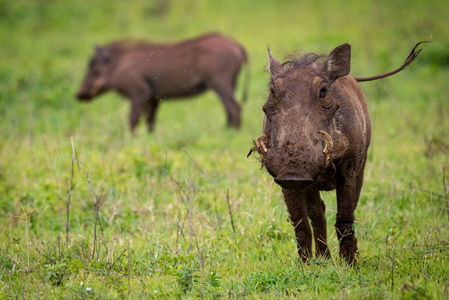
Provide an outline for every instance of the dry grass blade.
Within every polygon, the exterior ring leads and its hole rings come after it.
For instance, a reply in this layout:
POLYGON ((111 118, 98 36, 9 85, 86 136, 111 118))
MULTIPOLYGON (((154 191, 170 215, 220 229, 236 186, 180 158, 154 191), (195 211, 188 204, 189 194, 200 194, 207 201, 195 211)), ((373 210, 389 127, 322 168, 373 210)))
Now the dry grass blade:
POLYGON ((232 206, 229 200, 229 190, 228 188, 226 193, 218 186, 214 180, 213 180, 203 171, 192 157, 185 149, 181 148, 181 149, 190 159, 202 174, 209 180, 222 195, 226 198, 228 206, 228 211, 230 216, 231 222, 232 227, 234 232, 236 231, 235 229, 232 212, 232 206))
POLYGON ((71 197, 73 186, 74 171, 75 153, 75 149, 73 137, 71 137, 72 152, 71 173, 70 187, 69 188, 67 202, 67 210, 66 229, 66 248, 68 248, 69 242, 69 229, 70 209, 70 205, 71 197))
MULTIPOLYGON (((95 209, 96 216, 95 220, 94 231, 94 242, 92 253, 92 259, 94 259, 96 250, 97 240, 97 233, 96 235, 97 227, 97 222, 99 224, 103 240, 103 243, 107 253, 109 251, 108 250, 104 235, 104 233, 99 214, 99 209, 104 202, 105 196, 107 192, 103 195, 103 187, 100 191, 99 196, 95 194, 94 190, 90 181, 89 174, 86 169, 82 162, 78 160, 78 162, 82 169, 84 170, 85 174, 86 182, 88 183, 89 189, 91 194, 95 209)), ((102 184, 105 181, 108 176, 107 176, 102 180, 102 184)), ((109 187, 109 185, 107 190, 108 192, 109 187)))
POLYGON ((448 192, 446 182, 445 169, 446 171, 445 167, 443 167, 442 172, 444 192, 444 200, 446 203, 446 209, 448 217, 449 220, 449 205, 448 192))

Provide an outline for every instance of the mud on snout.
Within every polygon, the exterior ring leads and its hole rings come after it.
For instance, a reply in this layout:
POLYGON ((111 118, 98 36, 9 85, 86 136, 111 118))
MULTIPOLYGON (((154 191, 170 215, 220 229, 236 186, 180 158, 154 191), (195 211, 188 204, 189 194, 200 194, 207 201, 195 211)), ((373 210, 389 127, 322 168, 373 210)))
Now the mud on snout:
POLYGON ((317 180, 327 167, 332 166, 331 156, 333 152, 334 145, 331 137, 326 131, 320 130, 322 138, 318 143, 314 145, 310 143, 297 143, 288 141, 280 147, 276 148, 271 148, 267 147, 267 143, 265 135, 261 135, 254 144, 254 146, 250 151, 249 156, 253 151, 257 151, 261 157, 262 167, 266 167, 267 171, 273 176, 275 182, 285 189, 298 191, 302 191, 313 187, 317 180))
POLYGON ((295 147, 286 146, 273 149, 268 149, 264 162, 267 170, 273 177, 275 182, 285 189, 292 190, 304 190, 312 186, 314 182, 319 175, 321 170, 324 166, 321 151, 307 147, 303 145, 300 145, 295 147))

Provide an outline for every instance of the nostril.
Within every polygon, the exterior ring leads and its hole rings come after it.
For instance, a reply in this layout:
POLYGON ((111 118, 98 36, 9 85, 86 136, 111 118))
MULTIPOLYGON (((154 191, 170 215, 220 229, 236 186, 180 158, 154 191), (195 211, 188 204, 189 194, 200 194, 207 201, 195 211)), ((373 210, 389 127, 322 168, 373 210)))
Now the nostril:
POLYGON ((300 176, 292 174, 288 174, 286 175, 282 175, 275 178, 274 181, 282 187, 289 190, 302 190, 310 186, 314 182, 312 178, 307 176, 300 176))
POLYGON ((82 100, 89 100, 91 97, 86 93, 82 92, 78 92, 76 95, 77 99, 82 100))
POLYGON ((300 178, 288 177, 280 178, 278 177, 274 179, 276 183, 283 182, 299 182, 303 183, 303 182, 307 183, 309 182, 313 182, 313 179, 311 178, 300 178))

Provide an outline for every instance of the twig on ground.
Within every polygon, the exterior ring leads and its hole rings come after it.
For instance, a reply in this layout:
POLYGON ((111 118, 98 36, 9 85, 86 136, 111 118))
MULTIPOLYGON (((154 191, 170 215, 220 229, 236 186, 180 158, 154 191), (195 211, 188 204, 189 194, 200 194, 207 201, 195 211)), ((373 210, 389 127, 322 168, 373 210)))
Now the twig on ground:
MULTIPOLYGON (((126 249, 128 257, 128 275, 127 273, 128 281, 128 298, 130 295, 130 285, 131 287, 130 280, 130 259, 129 242, 129 235, 128 238, 126 240, 126 249)), ((117 220, 116 224, 117 223, 120 235, 123 241, 125 239, 119 222, 117 220)), ((124 254, 122 253, 119 258, 124 254)), ((118 261, 118 260, 119 259, 115 260, 118 261)))
MULTIPOLYGON (((103 227, 99 216, 99 208, 104 204, 106 196, 109 190, 110 184, 109 184, 105 193, 103 188, 101 188, 99 195, 98 197, 97 195, 97 202, 98 204, 96 208, 96 213, 100 227, 103 243, 107 253, 109 253, 105 238, 104 233, 103 227)), ((100 184, 101 184, 106 180, 108 176, 106 176, 102 181, 100 184)))
MULTIPOLYGON (((93 189, 89 178, 89 174, 81 161, 78 161, 79 164, 84 171, 85 173, 86 181, 87 181, 94 204, 96 215, 95 223, 94 228, 94 242, 92 254, 92 259, 94 259, 96 250, 97 240, 96 230, 97 228, 97 221, 100 226, 101 231, 103 240, 103 243, 107 253, 108 253, 108 249, 106 243, 99 213, 99 209, 101 205, 102 199, 104 198, 102 190, 100 192, 100 197, 96 196, 94 190, 95 189, 93 189)), ((108 176, 106 176, 106 178, 101 182, 104 182, 108 176)))
POLYGON ((234 233, 236 232, 233 220, 232 209, 232 207, 229 200, 229 189, 227 189, 226 198, 228 205, 229 213, 231 221, 232 228, 234 233))
MULTIPOLYGON (((194 239, 198 251, 199 249, 199 247, 198 242, 195 235, 193 228, 192 221, 192 202, 191 197, 188 197, 189 203, 189 209, 188 213, 189 217, 190 237, 190 251, 192 247, 192 238, 195 237, 194 239)), ((186 178, 186 187, 188 183, 186 178)))
POLYGON ((10 244, 8 244, 2 252, 1 250, 0 257, 2 257, 5 252, 6 254, 6 252, 9 248, 10 244))
POLYGON ((89 187, 94 204, 96 212, 96 216, 94 230, 94 239, 93 246, 92 259, 94 259, 95 255, 97 238, 96 234, 97 220, 98 219, 97 216, 98 212, 97 211, 97 200, 95 195, 91 184, 90 181, 88 173, 85 168, 83 164, 79 161, 80 166, 82 167, 85 173, 85 176, 89 187))
MULTIPOLYGON (((168 175, 171 180, 176 184, 182 193, 186 198, 189 204, 189 209, 184 218, 184 220, 182 225, 180 229, 182 234, 182 229, 183 229, 186 218, 189 217, 190 233, 190 248, 191 250, 192 241, 192 237, 195 237, 195 241, 197 248, 199 247, 193 230, 191 214, 192 210, 192 204, 193 202, 190 196, 186 191, 180 184, 176 179, 174 179, 164 168, 164 173, 168 175)), ((178 229, 179 227, 179 221, 178 223, 178 229)), ((186 181, 186 185, 187 187, 187 183, 186 181)))
POLYGON ((182 151, 186 153, 186 154, 200 171, 206 178, 208 178, 211 183, 214 184, 214 185, 218 191, 226 197, 226 193, 216 184, 216 182, 211 179, 199 166, 196 162, 185 149, 181 148, 182 151))
POLYGON ((204 252, 203 247, 201 250, 197 249, 199 250, 200 258, 200 262, 201 280, 201 299, 203 300, 204 298, 205 291, 204 278, 204 267, 205 263, 204 252))
POLYGON ((70 187, 68 192, 67 207, 67 211, 66 230, 66 249, 68 248, 69 242, 69 223, 70 209, 70 205, 71 195, 73 187, 74 170, 75 154, 75 149, 74 144, 73 137, 71 137, 72 151, 72 155, 71 174, 70 187))
POLYGON ((36 247, 35 249, 39 252, 39 254, 45 258, 50 262, 54 264, 56 264, 56 262, 52 259, 48 257, 44 254, 36 247))
POLYGON ((121 258, 127 249, 124 249, 123 251, 119 256, 112 264, 109 269, 109 270, 113 270, 112 269, 114 266, 121 258))
POLYGON ((189 208, 188 213, 189 219, 190 235, 190 245, 189 247, 191 251, 192 245, 193 228, 192 223, 192 203, 190 197, 188 197, 189 203, 189 208))
POLYGON ((396 246, 395 244, 393 251, 392 261, 391 278, 391 291, 393 291, 394 285, 394 271, 395 255, 396 246))
MULTIPOLYGON (((180 184, 168 173, 166 169, 165 170, 164 168, 163 173, 167 174, 172 181, 176 184, 182 193, 183 193, 190 203, 189 195, 187 195, 187 194, 180 184)), ((178 243, 179 231, 184 237, 183 230, 185 221, 189 214, 188 215, 188 211, 185 216, 181 227, 178 220, 178 230, 177 241, 178 243)), ((182 200, 182 197, 181 198, 182 200)))
POLYGON ((131 287, 130 280, 130 265, 131 265, 130 261, 130 257, 131 255, 129 249, 129 239, 128 237, 127 244, 128 261, 128 275, 127 273, 128 281, 128 297, 130 296, 130 292, 131 290, 130 285, 131 287))
POLYGON ((59 233, 58 235, 58 259, 60 263, 61 261, 61 239, 59 233))
POLYGON ((83 265, 85 270, 87 270, 88 269, 87 264, 88 266, 89 255, 82 245, 79 242, 75 241, 79 248, 81 256, 81 261, 83 265), (87 257, 87 262, 86 260, 87 257))
POLYGON ((447 239, 445 237, 441 232, 439 228, 437 227, 435 228, 440 235, 440 238, 447 244, 449 243, 447 239))
POLYGON ((176 220, 177 224, 177 236, 175 245, 177 245, 179 240, 179 236, 182 235, 183 235, 182 228, 180 225, 179 219, 176 220))
POLYGON ((419 188, 414 188, 408 191, 418 191, 427 193, 432 194, 433 197, 442 198, 444 198, 444 195, 439 193, 435 193, 435 192, 430 190, 419 188))
POLYGON ((28 236, 28 217, 29 217, 25 211, 24 207, 23 206, 21 201, 20 203, 21 207, 24 214, 25 224, 25 233, 26 237, 27 253, 27 268, 29 271, 30 267, 30 262, 29 245, 30 247, 28 236))
POLYGON ((231 219, 231 224, 234 232, 235 232, 235 228, 233 220, 232 211, 232 206, 229 200, 229 188, 228 188, 226 193, 218 186, 216 182, 203 171, 192 157, 185 149, 181 148, 181 149, 191 160, 194 164, 199 170, 215 187, 226 199, 228 204, 228 209, 231 219))
POLYGON ((379 267, 380 259, 380 255, 377 260, 376 269, 376 273, 378 271, 379 267))
POLYGON ((448 192, 446 183, 445 174, 445 167, 443 167, 442 171, 444 192, 444 199, 446 203, 446 210, 449 220, 449 205, 448 192))
POLYGON ((217 198, 219 196, 215 196, 214 198, 215 210, 217 226, 219 233, 221 236, 220 226, 221 222, 219 212, 218 213, 217 198))
POLYGON ((188 200, 189 201, 190 201, 189 199, 189 195, 187 195, 187 194, 180 184, 170 175, 166 169, 164 169, 163 172, 168 175, 173 182, 178 186, 181 191, 185 196, 188 200))

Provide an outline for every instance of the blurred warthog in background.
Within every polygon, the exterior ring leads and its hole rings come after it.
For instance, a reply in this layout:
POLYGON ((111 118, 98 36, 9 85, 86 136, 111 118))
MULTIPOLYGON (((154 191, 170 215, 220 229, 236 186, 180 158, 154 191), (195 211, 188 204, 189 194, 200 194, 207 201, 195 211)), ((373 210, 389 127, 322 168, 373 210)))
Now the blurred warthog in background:
MULTIPOLYGON (((103 47, 96 47, 94 55, 90 60, 86 76, 76 96, 81 100, 89 100, 109 90, 114 90, 131 100, 131 110, 129 119, 131 130, 135 130, 141 115, 146 117, 149 132, 153 131, 156 112, 161 100, 169 98, 184 97, 197 95, 209 89, 213 89, 219 96, 226 110, 228 126, 238 128, 240 124, 240 115, 241 109, 234 97, 234 92, 237 76, 241 68, 247 62, 247 55, 245 49, 233 40, 216 33, 212 33, 189 40, 176 43, 156 44, 137 41, 117 41, 103 47)), ((247 80, 244 89, 244 99, 246 98, 247 80)))

